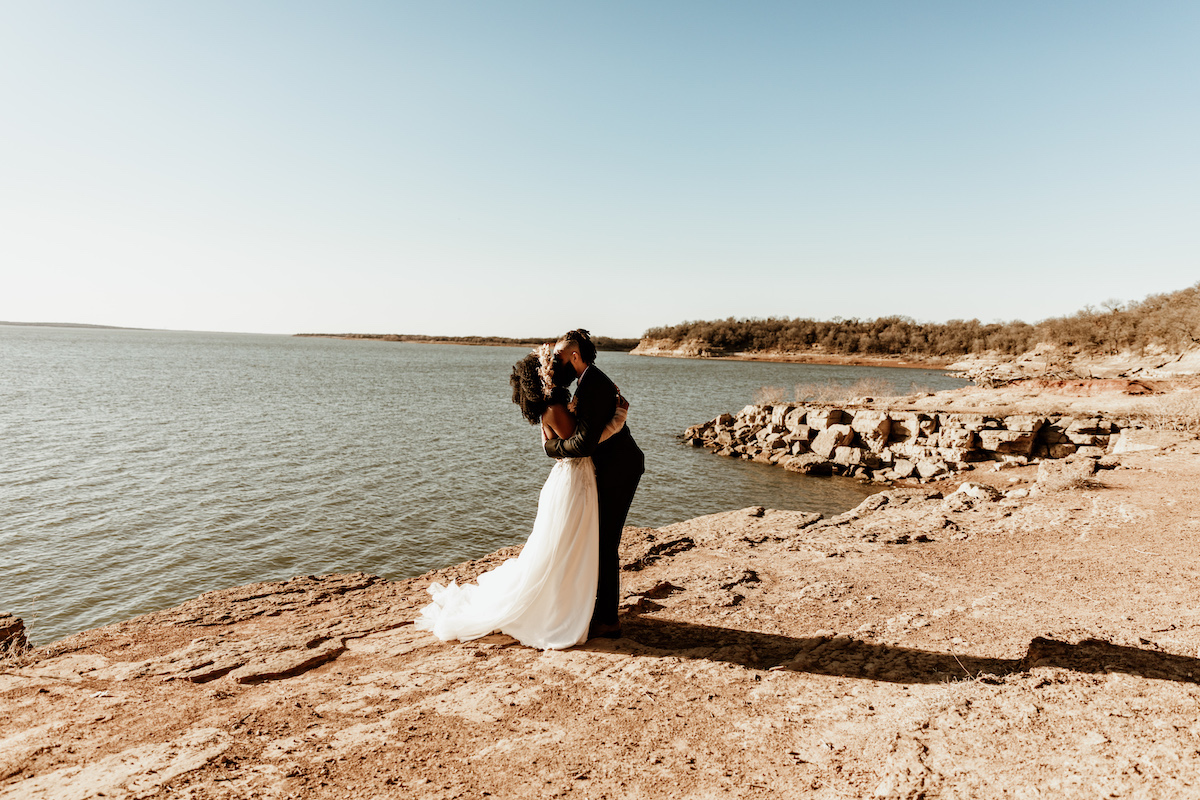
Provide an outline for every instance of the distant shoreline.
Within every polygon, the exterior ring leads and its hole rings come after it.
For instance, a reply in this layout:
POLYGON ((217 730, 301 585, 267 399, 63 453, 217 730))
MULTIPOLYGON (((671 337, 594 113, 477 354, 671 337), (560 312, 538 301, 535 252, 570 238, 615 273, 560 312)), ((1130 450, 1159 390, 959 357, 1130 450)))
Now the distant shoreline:
POLYGON ((913 354, 882 355, 878 356, 833 353, 819 350, 810 350, 801 352, 778 349, 738 351, 704 347, 694 342, 679 344, 644 338, 631 353, 635 355, 703 360, 742 361, 864 367, 880 367, 914 369, 947 369, 955 362, 950 358, 922 358, 913 354))
MULTIPOLYGON (((615 339, 595 336, 596 349, 668 359, 690 359, 698 361, 759 361, 779 363, 813 363, 819 365, 850 367, 890 367, 902 369, 945 369, 953 362, 946 359, 925 361, 902 356, 870 356, 773 352, 702 354, 692 351, 641 347, 643 339, 615 339)), ((514 339, 497 336, 423 336, 412 333, 294 333, 294 336, 336 339, 366 339, 378 342, 408 342, 418 344, 445 344, 478 345, 482 347, 537 347, 541 343, 554 341, 553 337, 545 338, 514 339)))
POLYGON ((935 370, 948 368, 952 362, 947 360, 923 361, 897 357, 880 357, 842 356, 831 354, 813 355, 809 354, 757 352, 753 353, 733 353, 718 355, 698 355, 661 352, 637 352, 633 354, 642 356, 710 361, 736 361, 809 364, 818 365, 897 368, 935 370))
MULTIPOLYGON (((535 347, 544 343, 556 341, 556 337, 536 338, 476 337, 447 337, 404 334, 306 333, 296 333, 295 337, 345 339, 350 340, 358 339, 393 342, 403 342, 423 344, 441 344, 475 346, 535 347)), ((594 342, 598 350, 609 351, 629 351, 635 348, 640 341, 639 339, 615 339, 607 337, 594 337, 594 342)))
MULTIPOLYGON (((595 337, 597 350, 627 352, 641 356, 714 361, 735 361, 812 364, 819 365, 900 368, 911 369, 945 369, 952 361, 945 359, 924 361, 908 357, 886 356, 880 357, 782 352, 725 352, 716 354, 642 347, 642 340, 595 337)), ((551 338, 514 339, 501 337, 445 337, 399 334, 363 334, 297 333, 296 337, 375 340, 379 341, 476 346, 536 347, 544 342, 555 341, 551 338)))
POLYGON ((75 328, 99 329, 116 330, 156 330, 152 329, 97 324, 81 323, 55 322, 28 322, 0 321, 0 326, 35 327, 52 327, 75 328))

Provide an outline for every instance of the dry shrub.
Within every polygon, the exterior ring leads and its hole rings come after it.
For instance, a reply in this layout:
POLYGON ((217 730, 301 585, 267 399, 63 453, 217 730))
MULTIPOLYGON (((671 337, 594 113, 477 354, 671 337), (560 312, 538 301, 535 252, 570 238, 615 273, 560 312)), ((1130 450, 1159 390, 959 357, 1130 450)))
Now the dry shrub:
POLYGON ((0 645, 0 669, 13 669, 25 666, 37 660, 35 649, 25 643, 10 642, 0 645))
POLYGON ((787 392, 783 387, 769 386, 762 386, 756 392, 753 401, 754 405, 777 405, 787 403, 787 392))
POLYGON ((794 397, 797 402, 835 402, 834 394, 840 395, 842 388, 839 384, 828 383, 820 384, 807 384, 801 383, 794 386, 794 397))
MULTIPOLYGON (((0 668, 19 668, 35 661, 34 648, 28 643, 28 633, 31 626, 24 623, 24 616, 16 617, 5 614, 5 631, 7 638, 0 640, 0 668), (14 622, 17 627, 11 627, 14 622)), ((36 605, 33 612, 36 621, 36 605)), ((35 603, 41 600, 35 597, 35 603)))
POLYGON ((1177 391, 1173 393, 1153 398, 1146 412, 1139 416, 1139 421, 1146 427, 1153 430, 1181 431, 1200 434, 1200 392, 1190 391, 1177 391))
POLYGON ((1052 493, 1085 489, 1092 490, 1104 488, 1103 484, 1096 479, 1079 475, 1058 475, 1036 483, 1039 489, 1047 493, 1052 493))
MULTIPOLYGON (((797 402, 842 403, 857 399, 892 399, 901 396, 895 384, 883 378, 864 378, 847 385, 832 381, 819 384, 797 384, 794 390, 794 395, 797 402)), ((913 383, 910 387, 908 394, 928 394, 932 389, 913 383)))
POLYGON ((866 378, 857 381, 848 387, 847 391, 852 398, 873 398, 894 397, 899 394, 893 382, 880 378, 866 378))
MULTIPOLYGON (((847 384, 834 381, 819 383, 798 383, 793 390, 791 403, 841 404, 866 400, 884 401, 895 400, 901 396, 894 383, 885 379, 875 377, 861 379, 847 384)), ((753 403, 757 405, 777 405, 789 402, 787 389, 774 386, 762 386, 755 392, 753 403)), ((930 387, 918 385, 914 381, 909 388, 908 395, 924 395, 934 392, 930 387)))
POLYGON ((878 379, 863 379, 851 384, 829 382, 818 384, 798 384, 793 391, 797 402, 835 403, 845 403, 854 398, 895 396, 895 387, 889 382, 878 379))
POLYGON ((1039 489, 1049 493, 1088 488, 1094 488, 1098 485, 1093 478, 1097 468, 1096 461, 1074 457, 1062 460, 1043 460, 1038 466, 1036 482, 1039 489))

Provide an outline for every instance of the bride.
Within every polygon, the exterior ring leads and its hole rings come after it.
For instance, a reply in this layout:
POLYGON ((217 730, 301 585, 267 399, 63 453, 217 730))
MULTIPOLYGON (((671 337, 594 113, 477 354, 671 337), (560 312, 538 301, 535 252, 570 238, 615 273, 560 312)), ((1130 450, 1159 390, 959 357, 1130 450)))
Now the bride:
MULTIPOLYGON (((431 632, 443 641, 476 639, 498 630, 538 649, 563 649, 586 641, 596 598, 598 567, 598 499, 591 457, 557 459, 542 489, 532 531, 520 554, 477 578, 477 584, 434 583, 427 589, 433 601, 423 608, 414 626, 431 632)), ((545 344, 516 364, 512 372, 513 400, 531 424, 541 424, 544 438, 570 438, 575 428, 568 389, 570 381, 556 378, 553 345, 545 344)), ((606 426, 601 442, 619 431, 624 426, 628 403, 621 400, 612 421, 606 426)))

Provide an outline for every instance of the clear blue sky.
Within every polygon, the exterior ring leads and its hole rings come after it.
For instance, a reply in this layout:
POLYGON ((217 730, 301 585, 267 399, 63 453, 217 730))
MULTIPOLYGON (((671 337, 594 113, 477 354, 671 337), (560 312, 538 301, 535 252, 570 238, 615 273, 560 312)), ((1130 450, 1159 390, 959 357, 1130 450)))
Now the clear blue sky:
POLYGON ((1195 284, 1200 278, 1200 8, 1196 2, 352 2, 0 1, 0 319, 230 331, 549 335, 582 325, 603 336, 637 336, 651 326, 730 316, 972 318, 1034 321, 1112 299, 1133 300, 1195 284))

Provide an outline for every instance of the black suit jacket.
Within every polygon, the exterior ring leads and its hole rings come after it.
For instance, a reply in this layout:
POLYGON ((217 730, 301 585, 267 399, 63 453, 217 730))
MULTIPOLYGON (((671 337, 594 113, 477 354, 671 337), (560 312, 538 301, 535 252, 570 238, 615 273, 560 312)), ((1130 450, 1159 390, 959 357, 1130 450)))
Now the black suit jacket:
POLYGON ((599 479, 608 474, 625 473, 640 475, 644 470, 644 456, 636 444, 627 426, 604 442, 599 441, 605 427, 616 411, 617 391, 612 381, 593 364, 585 372, 578 385, 576 393, 576 430, 569 439, 550 439, 545 444, 545 453, 552 458, 591 456, 599 479))

